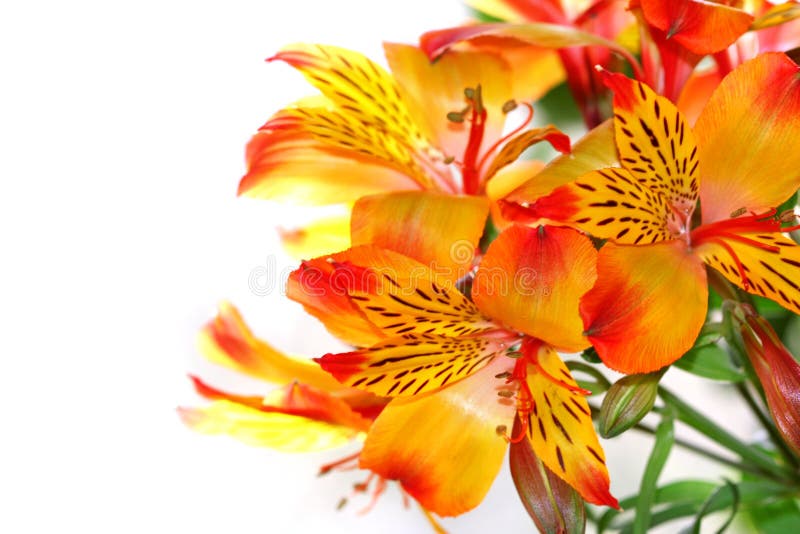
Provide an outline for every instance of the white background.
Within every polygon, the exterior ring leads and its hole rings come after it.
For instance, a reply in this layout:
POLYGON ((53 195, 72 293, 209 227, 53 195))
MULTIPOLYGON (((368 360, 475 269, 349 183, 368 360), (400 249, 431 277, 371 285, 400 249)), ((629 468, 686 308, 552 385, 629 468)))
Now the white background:
MULTIPOLYGON (((259 335, 287 350, 312 356, 336 347, 320 326, 303 319, 300 309, 280 299, 280 272, 290 263, 278 250, 273 225, 297 218, 297 211, 235 197, 246 140, 278 107, 311 91, 299 75, 284 65, 263 62, 283 45, 296 41, 315 41, 354 48, 380 60, 382 40, 412 42, 425 30, 457 24, 464 18, 456 0, 357 1, 183 1, 7 3, 0 9, 0 311, 0 416, 0 532, 190 532, 194 533, 373 532, 428 532, 418 511, 404 511, 396 490, 391 490, 365 518, 356 513, 368 500, 358 500, 339 513, 334 506, 358 478, 345 476, 314 477, 317 466, 341 454, 294 456, 250 448, 228 439, 195 435, 178 423, 175 406, 195 402, 184 374, 195 371, 216 384, 255 387, 200 362, 194 347, 196 333, 222 298, 235 301, 259 335), (252 269, 275 268, 275 290, 266 296, 253 293, 247 283, 252 269)), ((507 475, 501 475, 483 507, 445 525, 454 532, 527 531, 531 528, 507 475)), ((635 488, 647 453, 648 440, 634 436, 608 449, 615 494, 622 496, 635 488)), ((698 470, 685 456, 674 456, 667 478, 698 470)))

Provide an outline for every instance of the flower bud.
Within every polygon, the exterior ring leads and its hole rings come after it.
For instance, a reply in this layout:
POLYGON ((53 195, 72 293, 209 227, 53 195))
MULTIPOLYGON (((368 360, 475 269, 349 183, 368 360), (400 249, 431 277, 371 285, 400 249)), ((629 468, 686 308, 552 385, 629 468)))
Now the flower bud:
POLYGON ((605 438, 610 438, 620 434, 636 424, 652 409, 656 398, 659 381, 665 370, 661 370, 653 373, 628 375, 619 380, 610 387, 604 398, 600 409, 599 424, 599 434, 605 438))
POLYGON ((780 340, 776 333, 765 319, 757 315, 748 314, 741 326, 741 332, 747 355, 763 387, 769 409, 780 433, 789 447, 800 456, 800 365, 780 340))

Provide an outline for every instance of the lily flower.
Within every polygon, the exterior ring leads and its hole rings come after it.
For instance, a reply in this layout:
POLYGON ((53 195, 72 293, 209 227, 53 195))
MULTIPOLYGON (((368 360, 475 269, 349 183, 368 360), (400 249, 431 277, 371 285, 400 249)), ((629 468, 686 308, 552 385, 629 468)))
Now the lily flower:
POLYGON ((276 113, 250 141, 247 151, 248 171, 239 184, 239 195, 310 205, 344 205, 345 214, 324 221, 306 231, 285 233, 285 239, 300 257, 310 250, 330 252, 347 248, 351 207, 358 199, 368 195, 398 191, 427 191, 445 194, 486 195, 489 182, 499 181, 491 190, 501 195, 527 177, 537 164, 526 162, 511 165, 526 148, 545 139, 561 152, 569 151, 569 139, 553 127, 526 129, 534 112, 529 104, 519 104, 524 116, 521 124, 504 136, 505 117, 517 106, 515 98, 529 95, 528 88, 521 89, 510 66, 498 54, 462 50, 432 65, 422 50, 412 46, 386 43, 385 50, 392 74, 359 53, 331 46, 299 44, 285 48, 268 61, 283 61, 300 71, 321 94, 303 100, 276 113))
POLYGON ((469 42, 479 49, 503 49, 505 57, 522 71, 534 74, 540 79, 551 80, 549 86, 555 86, 565 78, 588 127, 592 128, 603 121, 601 105, 605 89, 589 66, 599 64, 610 68, 617 64, 614 53, 626 56, 636 69, 636 62, 624 47, 615 42, 625 28, 634 23, 634 18, 626 12, 624 0, 549 0, 538 2, 522 2, 506 0, 472 0, 467 3, 476 10, 504 22, 473 24, 427 32, 420 39, 421 46, 433 60, 457 43, 469 42), (558 64, 553 66, 552 56, 558 57, 558 64), (550 79, 557 72, 560 77, 550 79))
MULTIPOLYGON (((460 284, 430 268, 431 261, 425 263, 374 244, 364 244, 339 253, 306 261, 289 277, 288 294, 325 323, 332 332, 360 347, 348 353, 326 355, 316 360, 342 384, 392 399, 370 428, 359 460, 361 466, 396 481, 426 508, 442 516, 458 515, 479 505, 499 470, 509 441, 528 439, 536 454, 548 468, 572 486, 590 503, 618 506, 609 489, 609 480, 604 458, 584 395, 555 350, 576 351, 587 346, 578 314, 578 298, 594 283, 596 251, 589 239, 569 229, 513 227, 507 229, 488 247, 475 272, 470 297, 458 290, 460 284), (523 427, 519 435, 507 435, 518 417, 523 427)), ((441 242, 447 235, 447 224, 429 225, 420 237, 408 232, 401 237, 418 243, 441 242)), ((431 200, 420 194, 422 204, 431 200)))
POLYGON ((586 335, 608 367, 627 373, 648 373, 673 362, 692 346, 707 313, 706 264, 742 289, 772 299, 793 312, 800 313, 800 246, 783 234, 789 230, 782 222, 795 219, 793 214, 779 214, 775 210, 800 187, 800 152, 784 149, 800 135, 800 68, 783 54, 769 52, 741 65, 723 80, 703 110, 694 129, 690 128, 674 104, 645 85, 618 74, 603 72, 604 81, 614 92, 614 134, 621 166, 592 171, 538 199, 508 206, 508 215, 533 223, 557 223, 573 227, 608 242, 599 251, 597 284, 582 298, 581 311, 586 335), (699 202, 701 213, 694 213, 699 202))
POLYGON ((746 353, 756 373, 763 388, 769 409, 777 428, 787 445, 800 457, 800 364, 782 343, 768 321, 749 310, 745 314, 745 318, 740 327, 746 353))

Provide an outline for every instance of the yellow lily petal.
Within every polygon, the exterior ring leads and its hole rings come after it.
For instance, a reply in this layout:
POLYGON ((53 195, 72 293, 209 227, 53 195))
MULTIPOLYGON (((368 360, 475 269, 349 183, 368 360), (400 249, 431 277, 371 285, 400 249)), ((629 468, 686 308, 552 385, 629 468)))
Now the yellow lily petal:
POLYGON ((324 370, 329 372, 338 380, 347 386, 362 389, 380 396, 413 396, 433 391, 461 380, 489 365, 496 356, 508 349, 508 343, 490 338, 472 337, 457 338, 430 334, 412 334, 390 339, 369 348, 347 353, 328 354, 316 360, 324 370))
POLYGON ((406 491, 419 501, 425 508, 442 516, 453 516, 467 511, 478 505, 488 491, 500 467, 508 444, 495 430, 500 426, 510 426, 516 409, 514 403, 498 396, 498 389, 503 383, 491 377, 510 370, 513 365, 509 358, 499 358, 475 377, 454 384, 436 393, 412 399, 394 399, 373 424, 360 457, 360 467, 371 469, 383 477, 398 480, 406 491))
POLYGON ((726 76, 713 94, 698 120, 695 128, 702 165, 701 206, 704 224, 726 219, 742 208, 758 213, 778 206, 800 187, 800 151, 787 148, 795 146, 800 134, 800 68, 782 53, 767 53, 743 64, 726 76))
POLYGON ((780 25, 800 17, 800 4, 793 2, 788 2, 776 5, 771 7, 764 13, 754 20, 750 28, 751 31, 764 29, 780 25))
POLYGON ((279 229, 280 237, 285 250, 294 258, 298 260, 325 255, 344 250, 350 247, 350 212, 346 214, 320 218, 300 228, 289 230, 279 229))
POLYGON ((440 335, 450 337, 473 335, 496 327, 490 320, 484 317, 476 306, 466 296, 453 286, 437 284, 432 278, 432 273, 419 264, 419 268, 411 273, 399 273, 389 266, 366 268, 347 263, 335 263, 333 277, 345 285, 345 293, 368 321, 388 336, 401 335, 413 333, 440 335))
POLYGON ((447 113, 460 110, 465 107, 464 89, 480 86, 483 106, 487 111, 484 138, 490 142, 501 137, 505 116, 502 112, 503 104, 512 98, 512 72, 508 64, 495 54, 476 51, 454 51, 433 63, 420 48, 408 45, 385 43, 384 48, 387 61, 413 114, 421 123, 426 124, 437 145, 446 155, 460 159, 465 151, 469 136, 469 125, 465 123, 453 123, 447 119, 447 113))
POLYGON ((662 194, 683 217, 690 215, 695 206, 699 189, 699 176, 697 150, 694 134, 674 104, 664 97, 658 95, 646 85, 619 74, 602 71, 603 82, 615 93, 613 98, 615 138, 622 165, 636 180, 641 186, 662 194))
POLYGON ((526 202, 531 203, 548 194, 558 187, 571 182, 593 170, 608 167, 618 167, 619 163, 614 139, 613 120, 608 120, 591 130, 572 147, 571 153, 557 157, 540 172, 532 175, 530 179, 519 186, 504 198, 510 202, 526 202))
POLYGON ((530 177, 539 174, 545 166, 544 162, 533 160, 517 160, 516 162, 503 168, 486 183, 486 195, 491 200, 490 209, 491 220, 497 230, 502 230, 511 225, 513 221, 504 217, 503 212, 503 205, 507 203, 501 200, 526 182, 530 181, 530 177))
POLYGON ((527 386, 532 398, 531 410, 527 415, 527 436, 535 453, 549 469, 576 489, 586 501, 594 504, 618 507, 617 501, 609 491, 610 482, 604 454, 593 425, 590 409, 584 395, 577 391, 578 386, 554 349, 539 343, 538 352, 534 357, 537 365, 528 367, 527 386))
POLYGON ((492 242, 482 260, 473 282, 472 297, 481 311, 512 328, 543 340, 566 351, 579 351, 590 344, 582 334, 583 328, 578 311, 579 299, 595 283, 597 251, 587 237, 569 229, 548 227, 534 228, 515 226, 508 229, 492 242))
POLYGON ((267 412, 226 400, 218 400, 203 408, 179 408, 179 414, 184 423, 195 431, 207 434, 225 434, 250 445, 270 448, 285 452, 309 452, 325 450, 342 446, 363 434, 349 427, 315 420, 300 416, 276 412, 267 412))
POLYGON ((673 240, 645 246, 627 246, 608 243, 600 249, 598 256, 598 277, 595 286, 582 298, 580 307, 586 334, 605 364, 615 370, 625 373, 645 373, 654 371, 675 361, 692 346, 706 318, 708 290, 705 271, 701 260, 691 253, 683 240, 673 240))
POLYGON ((291 273, 287 281, 287 297, 303 305, 306 311, 321 320, 329 331, 344 341, 357 346, 370 346, 385 338, 385 334, 368 320, 364 316, 348 295, 348 290, 353 288, 353 280, 345 273, 336 274, 336 265, 351 264, 359 267, 381 269, 394 273, 405 278, 411 278, 415 272, 426 272, 427 268, 418 262, 400 254, 373 246, 356 246, 345 251, 303 262, 299 268, 291 273))
POLYGON ((800 245, 778 233, 772 234, 757 234, 745 233, 716 237, 711 241, 703 243, 696 247, 697 254, 734 284, 748 291, 771 299, 795 313, 800 314, 800 245))
POLYGON ((592 172, 569 184, 558 188, 526 208, 514 207, 515 220, 549 221, 569 226, 588 233, 598 238, 607 239, 620 244, 647 244, 669 239, 681 233, 686 220, 678 218, 664 195, 640 184, 634 176, 625 169, 609 168, 592 172))
POLYGON ((485 198, 473 196, 458 197, 430 192, 403 192, 392 194, 371 196, 360 199, 354 206, 351 227, 353 245, 372 244, 401 253, 422 263, 434 272, 439 282, 452 284, 470 272, 472 268, 473 255, 483 231, 488 213, 488 204, 485 198))
POLYGON ((341 390, 341 386, 313 362, 288 356, 255 337, 244 321, 236 308, 230 303, 224 302, 219 305, 218 315, 202 329, 199 336, 200 350, 209 361, 273 383, 285 383, 297 380, 326 391, 341 390))
POLYGON ((490 165, 484 174, 483 180, 487 180, 491 178, 500 170, 506 166, 518 160, 522 153, 533 145, 543 141, 547 141, 558 151, 565 154, 570 152, 570 142, 569 137, 552 125, 541 128, 536 128, 524 131, 508 141, 493 158, 490 165))
POLYGON ((314 139, 310 134, 285 130, 270 130, 268 125, 257 133, 248 144, 246 157, 248 170, 240 182, 238 194, 250 197, 307 205, 321 205, 343 203, 350 204, 362 196, 396 190, 415 189, 421 187, 412 178, 390 167, 352 151, 348 151, 327 146, 314 139))

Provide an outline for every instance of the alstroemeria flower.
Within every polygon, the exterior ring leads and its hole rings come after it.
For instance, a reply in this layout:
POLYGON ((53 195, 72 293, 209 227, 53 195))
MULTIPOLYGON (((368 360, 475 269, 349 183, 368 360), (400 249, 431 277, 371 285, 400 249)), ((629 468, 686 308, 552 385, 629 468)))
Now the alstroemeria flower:
MULTIPOLYGON (((761 0, 742 3, 711 2, 703 0, 631 0, 629 8, 640 20, 642 59, 645 77, 639 80, 648 84, 658 93, 679 104, 682 110, 696 108, 698 100, 702 104, 723 77, 735 67, 760 52, 789 50, 781 47, 780 26, 799 15, 793 2, 780 6, 761 0), (712 74, 704 70, 701 79, 689 82, 695 68, 701 59, 709 54, 715 59, 716 68, 712 74)), ((791 31, 791 25, 782 29, 791 31)))
POLYGON ((304 360, 286 355, 255 337, 232 305, 223 302, 216 317, 203 328, 200 335, 200 350, 208 360, 266 382, 282 386, 263 396, 246 396, 229 393, 213 387, 196 377, 192 377, 196 392, 212 402, 202 407, 180 407, 179 413, 183 421, 196 431, 209 434, 226 434, 250 444, 288 452, 306 452, 339 447, 355 439, 363 439, 372 421, 384 406, 386 402, 374 396, 342 386, 309 360, 304 360))
POLYGON ((318 360, 321 366, 345 385, 393 399, 377 418, 369 431, 359 464, 399 483, 427 509, 444 516, 457 515, 478 505, 495 479, 510 439, 529 439, 535 452, 548 468, 568 482, 589 502, 617 506, 609 491, 608 474, 586 399, 554 349, 574 351, 587 347, 578 313, 578 298, 594 283, 596 251, 588 238, 568 229, 513 227, 506 230, 489 246, 474 275, 470 298, 426 265, 401 254, 372 245, 362 245, 340 253, 304 262, 290 277, 289 296, 300 301, 335 332, 359 330, 361 339, 375 339, 350 353, 326 355, 318 360), (519 416, 525 430, 520 436, 506 436, 519 416))
POLYGON ((588 127, 594 127, 603 120, 599 101, 604 89, 589 66, 597 64, 610 67, 615 63, 614 53, 626 55, 635 63, 624 48, 614 41, 624 29, 634 23, 634 19, 625 9, 626 0, 549 0, 534 2, 524 2, 505 0, 472 0, 467 3, 474 9, 505 22, 497 23, 474 24, 428 32, 420 38, 421 47, 434 59, 458 42, 469 42, 480 49, 499 50, 520 70, 541 79, 550 80, 549 86, 554 86, 565 78, 588 127), (550 58, 556 54, 562 68, 555 67, 550 58))
POLYGON ((775 209, 800 187, 800 152, 788 149, 800 137, 800 68, 784 55, 770 52, 742 65, 722 80, 692 130, 674 105, 645 85, 618 74, 604 73, 605 81, 614 92, 614 130, 621 166, 593 171, 539 199, 511 210, 517 218, 568 225, 609 241, 599 251, 597 284, 582 298, 581 309, 586 334, 607 366, 626 373, 648 373, 674 361, 691 347, 705 319, 707 308, 706 263, 744 290, 770 298, 796 313, 800 312, 800 248, 783 233, 787 231, 775 209), (693 226, 695 208, 699 199, 701 208, 700 225, 693 226))
POLYGON ((347 205, 347 214, 328 220, 312 231, 285 233, 292 248, 302 256, 306 250, 342 250, 348 245, 349 207, 363 196, 394 191, 421 190, 450 194, 484 195, 490 180, 510 184, 499 188, 500 195, 529 175, 535 163, 523 162, 510 166, 526 148, 545 139, 561 152, 569 151, 569 139, 553 127, 525 129, 533 112, 527 103, 527 117, 511 134, 503 135, 506 116, 515 105, 514 99, 530 93, 517 93, 513 69, 497 54, 463 50, 432 64, 422 51, 413 46, 385 43, 385 52, 392 74, 358 53, 336 47, 317 45, 293 45, 281 51, 269 60, 281 60, 299 70, 321 94, 301 101, 275 114, 252 139, 247 150, 248 171, 239 184, 240 195, 311 205, 347 205))
POLYGON ((777 427, 784 440, 795 453, 800 457, 800 364, 782 343, 768 321, 749 310, 740 328, 747 355, 763 387, 769 409, 777 427))

